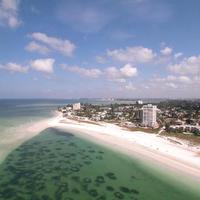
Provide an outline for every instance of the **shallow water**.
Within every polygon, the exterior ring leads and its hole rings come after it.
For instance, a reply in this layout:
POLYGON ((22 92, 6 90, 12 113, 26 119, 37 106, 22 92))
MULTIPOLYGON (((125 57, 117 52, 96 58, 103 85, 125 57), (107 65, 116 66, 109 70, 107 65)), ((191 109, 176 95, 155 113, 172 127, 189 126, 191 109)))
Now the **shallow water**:
POLYGON ((127 157, 116 153, 67 133, 51 128, 44 131, 39 135, 24 143, 9 155, 0 167, 0 199, 6 199, 35 200, 39 199, 44 200, 52 199, 61 200, 88 200, 92 199, 105 200, 123 199, 142 200, 184 200, 188 199, 195 200, 199 198, 186 187, 181 188, 170 182, 163 177, 158 177, 154 175, 138 162, 127 157))
POLYGON ((19 145, 26 140, 32 136, 27 135, 29 133, 25 131, 25 128, 30 126, 32 124, 41 120, 49 118, 53 116, 57 107, 57 102, 52 101, 51 104, 47 101, 37 100, 0 100, 0 164, 4 158, 5 158, 7 154, 19 145))
POLYGON ((22 143, 28 139, 32 138, 32 132, 29 136, 29 132, 24 130, 34 124, 42 120, 51 118, 51 117, 55 116, 55 112, 58 106, 64 105, 75 102, 75 100, 68 100, 40 99, 0 99, 0 163, 3 161, 9 152, 10 152, 22 143))

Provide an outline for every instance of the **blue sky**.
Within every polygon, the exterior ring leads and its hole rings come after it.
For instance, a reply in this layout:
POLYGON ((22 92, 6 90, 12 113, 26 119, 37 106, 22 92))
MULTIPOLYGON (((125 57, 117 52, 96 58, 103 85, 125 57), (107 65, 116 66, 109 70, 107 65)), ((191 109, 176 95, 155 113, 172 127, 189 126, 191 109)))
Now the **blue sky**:
POLYGON ((199 24, 200 14, 200 1, 196 0, 102 0, 59 0, 0 0, 0 98, 57 98, 104 97, 109 98, 113 97, 128 98, 153 97, 188 98, 199 98, 200 80, 200 28, 199 24))

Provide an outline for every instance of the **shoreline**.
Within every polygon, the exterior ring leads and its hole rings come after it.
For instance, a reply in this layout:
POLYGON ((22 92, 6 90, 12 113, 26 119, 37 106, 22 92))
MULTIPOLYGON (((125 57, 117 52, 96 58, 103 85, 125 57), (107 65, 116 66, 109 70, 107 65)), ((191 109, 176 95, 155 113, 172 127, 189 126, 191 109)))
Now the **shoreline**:
POLYGON ((18 125, 19 126, 12 127, 5 130, 6 134, 4 138, 1 139, 0 148, 0 164, 2 163, 9 153, 15 149, 19 146, 24 142, 30 139, 39 134, 44 130, 51 127, 51 124, 57 122, 60 118, 60 114, 56 113, 55 112, 55 116, 47 118, 32 122, 30 122, 18 125))
POLYGON ((86 139, 92 142, 97 144, 102 145, 110 149, 129 156, 136 159, 149 164, 152 168, 156 169, 156 166, 163 171, 172 172, 171 177, 173 178, 174 175, 181 178, 183 175, 193 182, 194 180, 197 184, 199 188, 200 184, 200 155, 199 157, 200 147, 198 146, 189 147, 185 144, 180 145, 171 141, 166 137, 160 137, 155 134, 151 134, 139 132, 133 132, 125 130, 118 126, 112 124, 102 123, 100 125, 88 124, 67 119, 61 117, 60 120, 51 125, 55 128, 57 128, 67 132, 67 131, 86 139))
POLYGON ((166 172, 165 174, 170 176, 168 178, 177 182, 182 183, 186 186, 196 191, 200 186, 200 146, 189 146, 183 143, 180 145, 179 143, 172 141, 167 137, 141 132, 133 132, 113 124, 104 123, 96 124, 90 124, 67 119, 62 117, 62 115, 57 113, 57 115, 53 117, 41 120, 20 125, 11 129, 16 132, 14 136, 10 136, 1 141, 6 148, 0 149, 0 163, 5 159, 8 154, 24 142, 39 134, 47 128, 55 128, 60 129, 66 132, 69 132, 79 137, 105 147, 106 148, 134 159, 145 165, 154 172, 158 172, 158 176, 163 174, 161 172, 166 172))

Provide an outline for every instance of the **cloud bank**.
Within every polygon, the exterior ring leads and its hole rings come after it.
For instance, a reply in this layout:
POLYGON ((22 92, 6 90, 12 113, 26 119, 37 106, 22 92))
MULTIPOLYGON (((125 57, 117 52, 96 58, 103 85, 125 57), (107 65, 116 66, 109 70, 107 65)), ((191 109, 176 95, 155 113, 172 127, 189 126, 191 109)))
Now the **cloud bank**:
POLYGON ((127 64, 120 68, 114 67, 108 67, 102 70, 97 68, 85 68, 77 66, 71 66, 64 64, 61 65, 61 66, 64 70, 68 71, 84 76, 92 78, 98 78, 101 76, 111 81, 121 82, 125 82, 126 80, 127 79, 137 76, 137 68, 132 66, 131 64, 127 64))
POLYGON ((9 62, 9 63, 2 65, 0 63, 0 69, 2 69, 8 71, 12 73, 18 72, 20 73, 24 73, 28 72, 29 68, 18 64, 17 63, 9 62))
POLYGON ((54 66, 55 60, 52 58, 47 58, 43 59, 38 59, 32 60, 27 64, 29 65, 25 66, 15 63, 11 62, 4 64, 0 64, 0 69, 2 69, 8 71, 12 73, 17 73, 15 72, 22 73, 26 73, 30 71, 31 69, 37 71, 42 72, 48 74, 52 74, 54 71, 54 66))
POLYGON ((110 50, 107 51, 107 56, 110 57, 115 60, 122 62, 139 63, 147 63, 153 61, 153 60, 156 56, 152 49, 146 48, 141 46, 138 46, 134 47, 128 47, 124 49, 120 49, 110 50))

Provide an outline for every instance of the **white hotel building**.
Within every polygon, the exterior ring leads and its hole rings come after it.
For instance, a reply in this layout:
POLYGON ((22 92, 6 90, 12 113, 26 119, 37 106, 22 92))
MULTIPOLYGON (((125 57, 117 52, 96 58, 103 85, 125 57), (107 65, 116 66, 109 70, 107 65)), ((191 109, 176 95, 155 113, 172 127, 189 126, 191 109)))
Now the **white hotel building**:
POLYGON ((157 106, 150 104, 146 105, 145 104, 142 108, 142 124, 143 126, 152 127, 156 127, 157 125, 156 119, 157 115, 157 106))
POLYGON ((79 103, 75 103, 71 106, 73 106, 73 110, 80 110, 81 108, 81 104, 79 103))

